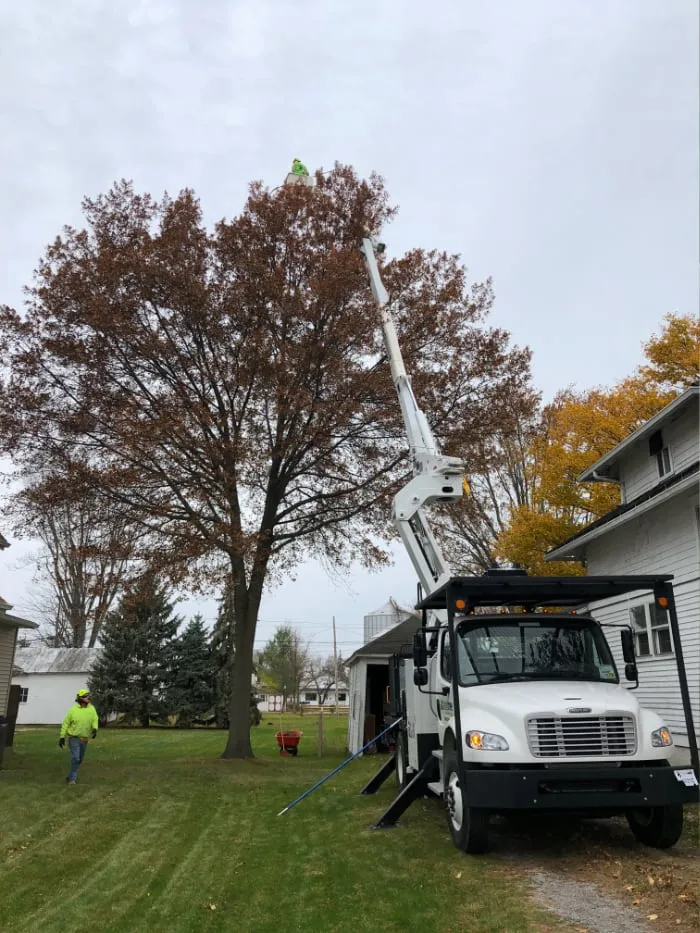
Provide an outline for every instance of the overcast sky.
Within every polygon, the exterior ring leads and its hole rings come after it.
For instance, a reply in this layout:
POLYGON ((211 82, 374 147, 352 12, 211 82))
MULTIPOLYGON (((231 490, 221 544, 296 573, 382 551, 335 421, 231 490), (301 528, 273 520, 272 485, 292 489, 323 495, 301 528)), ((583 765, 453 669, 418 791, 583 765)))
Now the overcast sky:
MULTIPOLYGON (((509 329, 517 343, 532 347, 534 379, 547 398, 564 385, 610 384, 633 370, 641 359, 641 346, 668 312, 696 313, 698 297, 698 6, 696 0, 448 0, 434 5, 421 0, 196 0, 60 0, 24 0, 0 8, 0 301, 18 306, 37 260, 64 223, 80 224, 80 198, 102 192, 122 176, 154 194, 192 186, 200 197, 208 223, 239 212, 251 178, 278 185, 296 155, 312 168, 350 162, 363 174, 378 170, 402 210, 385 236, 394 255, 418 244, 461 253, 474 280, 493 276, 497 300, 492 322, 509 329)), ((363 615, 393 597, 411 603, 415 592, 414 572, 400 550, 395 568, 372 577, 360 571, 344 581, 331 581, 313 565, 265 598, 258 642, 264 642, 278 621, 293 620, 321 653, 330 649, 331 617, 335 613, 344 654, 360 642, 363 615)), ((0 592, 20 611, 30 605, 31 573, 23 566, 28 547, 17 541, 0 556, 0 592)), ((214 603, 199 604, 212 619, 214 603)))

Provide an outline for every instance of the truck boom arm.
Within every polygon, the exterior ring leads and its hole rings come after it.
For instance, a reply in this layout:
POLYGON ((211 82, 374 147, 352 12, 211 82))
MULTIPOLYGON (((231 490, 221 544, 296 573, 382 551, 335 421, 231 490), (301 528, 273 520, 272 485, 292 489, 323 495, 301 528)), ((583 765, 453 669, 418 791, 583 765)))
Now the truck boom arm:
POLYGON ((379 311, 386 352, 404 420, 411 454, 413 477, 395 497, 393 505, 393 519, 417 573, 424 591, 429 594, 451 577, 451 571, 427 522, 424 507, 436 501, 448 501, 460 499, 464 492, 464 462, 459 458, 442 455, 428 422, 414 395, 409 377, 406 372, 393 319, 389 307, 389 296, 381 280, 375 250, 378 244, 370 237, 364 237, 361 248, 369 276, 373 295, 379 311))

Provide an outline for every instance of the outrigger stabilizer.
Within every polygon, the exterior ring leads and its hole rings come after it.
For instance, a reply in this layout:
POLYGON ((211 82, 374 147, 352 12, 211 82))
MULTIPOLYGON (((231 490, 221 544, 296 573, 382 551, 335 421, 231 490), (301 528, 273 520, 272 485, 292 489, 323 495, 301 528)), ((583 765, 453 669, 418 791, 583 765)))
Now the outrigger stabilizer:
MULTIPOLYGON (((398 719, 367 743, 357 752, 353 754, 294 800, 277 814, 280 816, 287 812, 307 797, 314 791, 348 764, 377 742, 381 738, 395 728, 403 721, 403 717, 399 717, 398 719)), ((385 768, 390 765, 387 775, 390 774, 395 766, 395 756, 391 756, 393 757, 386 763, 385 768)))

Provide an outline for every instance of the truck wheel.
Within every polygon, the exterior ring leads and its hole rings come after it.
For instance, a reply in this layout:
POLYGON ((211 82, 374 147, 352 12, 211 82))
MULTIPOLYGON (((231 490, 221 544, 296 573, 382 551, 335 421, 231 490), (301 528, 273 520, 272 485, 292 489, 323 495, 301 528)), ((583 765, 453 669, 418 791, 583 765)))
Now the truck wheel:
POLYGON ((399 788, 403 789, 409 782, 409 777, 407 773, 407 753, 405 733, 399 732, 397 738, 395 751, 396 765, 396 781, 399 788))
POLYGON ((654 848, 665 849, 673 846, 677 842, 681 835, 683 827, 683 808, 682 803, 627 811, 626 815, 628 823, 633 834, 639 842, 654 848))
POLYGON ((476 854, 485 852, 488 846, 489 812, 483 809, 476 809, 468 806, 465 799, 458 771, 456 754, 454 750, 444 749, 444 794, 447 811, 447 821, 453 841, 456 847, 467 853, 476 854))

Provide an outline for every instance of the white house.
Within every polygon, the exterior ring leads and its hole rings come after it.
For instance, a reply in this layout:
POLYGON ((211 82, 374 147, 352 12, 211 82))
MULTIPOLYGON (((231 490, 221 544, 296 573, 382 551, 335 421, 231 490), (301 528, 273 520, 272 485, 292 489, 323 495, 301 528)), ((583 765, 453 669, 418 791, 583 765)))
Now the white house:
POLYGON ((390 663, 391 656, 412 645, 413 634, 420 628, 420 613, 400 607, 393 599, 386 604, 365 617, 365 644, 351 655, 346 662, 348 674, 350 703, 348 727, 348 750, 354 754, 376 735, 381 732, 388 713, 390 684, 391 680, 390 663))
POLYGON ((21 688, 17 721, 18 725, 41 724, 55 724, 62 721, 68 709, 74 701, 78 690, 87 686, 89 673, 99 653, 100 648, 55 648, 38 646, 16 649, 12 682, 21 688))
MULTIPOLYGON (((546 559, 584 561, 590 575, 672 573, 682 648, 688 678, 696 733, 700 732, 700 584, 699 417, 700 387, 693 385, 578 477, 581 482, 617 482, 621 491, 621 505, 548 553, 546 559)), ((674 647, 665 611, 655 607, 649 594, 601 602, 590 607, 601 623, 630 624, 634 630, 640 683, 638 694, 640 702, 664 716, 678 745, 687 746, 688 741, 677 674, 674 647)), ((619 638, 609 638, 610 643, 619 660, 619 638)))
MULTIPOLYGON (((0 716, 14 720, 14 701, 10 710, 10 689, 19 629, 30 630, 37 629, 38 625, 31 621, 21 618, 10 613, 12 606, 0 596, 0 716)), ((0 552, 11 545, 0 532, 0 552)), ((5 737, 5 741, 10 745, 12 741, 12 733, 15 729, 13 720, 10 725, 10 735, 5 737)))
POLYGON ((16 649, 18 633, 19 629, 38 629, 38 624, 13 615, 8 611, 13 607, 0 596, 0 716, 5 716, 8 712, 8 704, 13 671, 16 664, 16 654, 21 649, 16 649))

